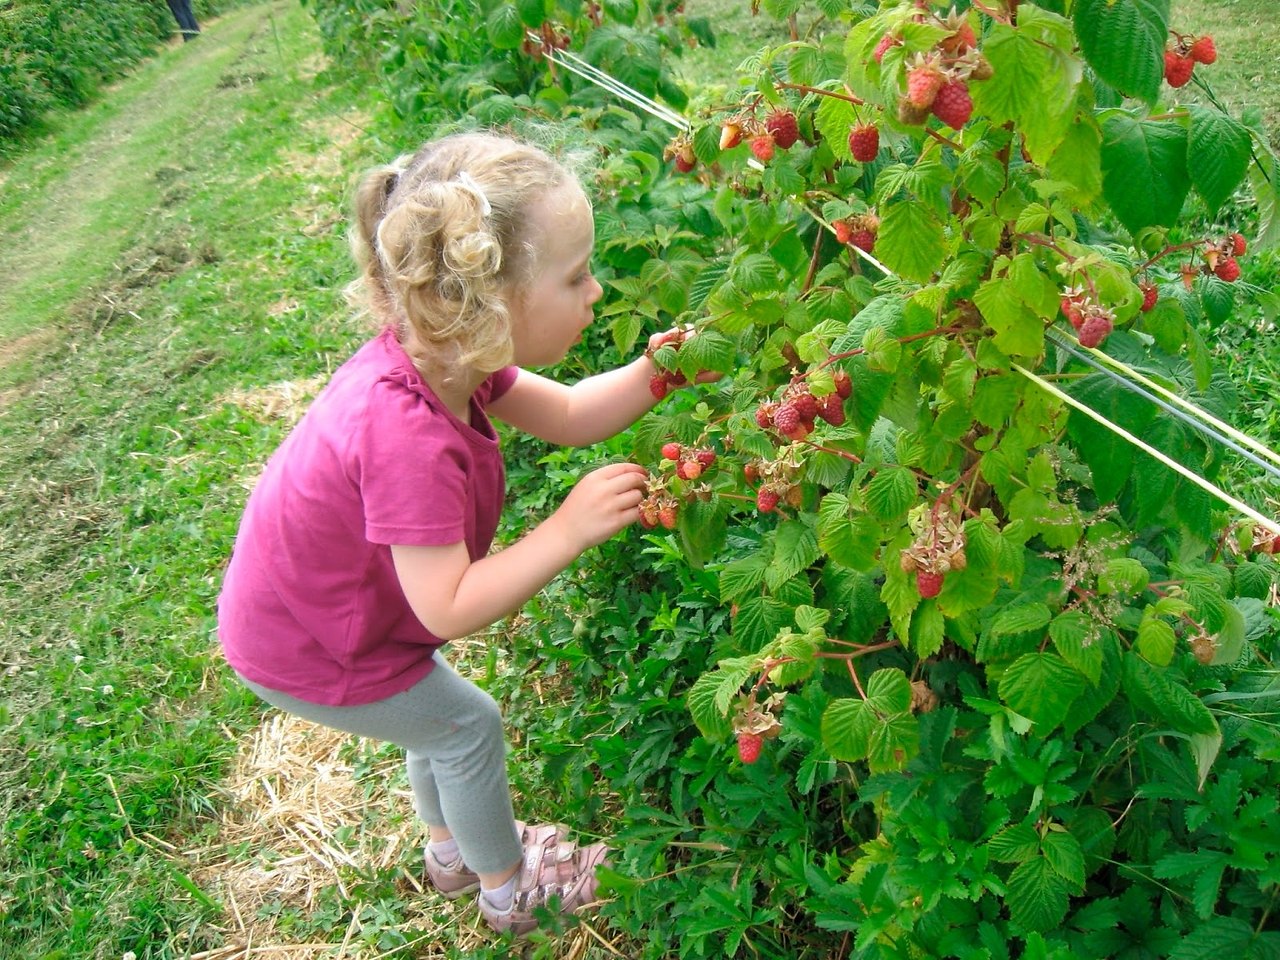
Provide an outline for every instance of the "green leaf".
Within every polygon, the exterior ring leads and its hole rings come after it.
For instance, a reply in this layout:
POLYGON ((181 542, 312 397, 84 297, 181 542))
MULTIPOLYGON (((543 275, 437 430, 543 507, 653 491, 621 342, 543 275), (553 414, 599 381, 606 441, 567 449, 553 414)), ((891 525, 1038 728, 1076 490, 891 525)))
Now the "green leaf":
POLYGON ((1141 592, 1146 586, 1149 580, 1149 573, 1139 560, 1128 557, 1110 558, 1099 576, 1099 592, 1104 595, 1132 596, 1141 592))
POLYGON ((1169 677, 1166 671, 1153 666, 1133 651, 1127 651, 1123 658, 1123 686, 1126 694, 1140 709, 1184 733, 1214 735, 1219 733, 1218 725, 1213 715, 1200 699, 1178 681, 1169 677))
POLYGON ((1187 935, 1183 937, 1169 955, 1169 960, 1222 960, 1226 958, 1249 958, 1253 956, 1252 948, 1255 937, 1253 928, 1242 919, 1231 917, 1213 917, 1206 923, 1199 925, 1187 935))
POLYGON ((1016 125, 1025 135, 1029 151, 1041 161, 1061 142, 1067 131, 1067 121, 1074 98, 1075 81, 1067 58, 1036 30, 1016 29, 996 23, 984 39, 981 50, 993 67, 993 76, 970 87, 976 110, 998 123, 1008 122, 1016 125))
POLYGON ((1071 184, 1075 192, 1068 198, 1078 206, 1087 208, 1102 192, 1101 163, 1101 133, 1093 116, 1080 114, 1068 125, 1063 139, 1048 161, 1048 172, 1057 180, 1071 184))
POLYGON ((740 649, 758 649, 773 639, 779 630, 791 622, 793 610, 790 606, 771 597, 753 596, 740 602, 737 614, 733 621, 733 635, 740 649))
POLYGON ((1169 0, 1077 0, 1073 13, 1077 33, 1084 56, 1096 73, 1109 85, 1124 94, 1154 103, 1158 97, 1163 76, 1163 56, 1167 40, 1169 0))
POLYGON ((1151 226, 1171 226, 1176 223, 1191 184, 1187 169, 1187 131, 1174 121, 1139 120, 1123 112, 1112 112, 1104 120, 1102 154, 1104 196, 1123 225, 1134 235, 1151 226))
POLYGON ((1040 735, 1046 735, 1063 721, 1074 700, 1083 693, 1086 683, 1084 676, 1063 660, 1057 653, 1026 653, 1008 667, 999 682, 1000 697, 1010 708, 1036 722, 1040 735))
POLYGON ((1049 633, 1056 649, 1066 662, 1079 671, 1096 687, 1100 679, 1104 657, 1102 645, 1094 634, 1095 627, 1080 610, 1072 610, 1060 614, 1049 624, 1049 633))
POLYGON ((848 134, 857 121, 852 104, 845 100, 834 97, 820 96, 815 116, 815 127, 837 159, 843 162, 852 162, 852 157, 848 145, 848 134))
POLYGON ((518 48, 525 37, 525 27, 518 9, 514 4, 505 3, 496 7, 488 16, 485 27, 489 42, 498 50, 506 50, 518 48))
POLYGON ((717 331, 705 330, 685 341, 678 352, 680 370, 691 375, 701 371, 714 371, 722 373, 732 373, 737 367, 736 346, 732 340, 717 331))
POLYGON ((1009 826, 1002 830, 990 839, 988 846, 992 859, 1005 863, 1023 863, 1035 857, 1040 853, 1040 836, 1030 824, 1023 823, 1009 826))
POLYGON ((1069 907, 1070 886, 1067 880, 1056 872, 1045 857, 1041 856, 1020 864, 1009 876, 1005 900, 1012 922, 1024 930, 1045 932, 1058 929, 1069 907))
POLYGON ((848 498, 838 494, 828 494, 823 499, 819 509, 818 536, 819 547, 825 554, 837 563, 856 570, 867 571, 875 565, 879 543, 879 529, 872 519, 863 515, 850 518, 848 498))
POLYGON ((806 523, 797 520, 783 521, 777 529, 772 560, 766 574, 766 581, 772 590, 782 584, 813 564, 819 555, 817 538, 814 532, 806 523))
POLYGON ((1172 627, 1164 621, 1155 617, 1145 617, 1138 629, 1136 648, 1141 655, 1151 663, 1161 667, 1169 665, 1172 661, 1176 647, 1176 636, 1172 627))
POLYGON ((926 284, 942 265, 946 250, 942 224, 925 204, 915 201, 901 201, 889 207, 882 216, 876 244, 876 255, 890 270, 907 279, 926 284))
POLYGON ((549 14, 547 0, 518 0, 518 6, 521 18, 526 27, 539 28, 547 18, 549 14))
POLYGON ((1083 890, 1085 875, 1085 864, 1083 851, 1080 844, 1072 834, 1063 830, 1049 829, 1043 840, 1042 849, 1045 857, 1055 872, 1069 883, 1073 893, 1080 894, 1083 890))
POLYGON ((1002 277, 985 281, 975 293, 973 299, 987 323, 995 333, 995 344, 1002 352, 1011 357, 1038 357, 1044 350, 1043 321, 1026 304, 1011 283, 1002 277))
POLYGON ((853 761, 862 760, 868 756, 872 731, 881 722, 863 700, 845 698, 832 701, 823 712, 821 723, 821 735, 824 748, 837 760, 853 761))
POLYGON ((756 552, 728 563, 721 572, 720 581, 720 597, 723 602, 732 602, 760 588, 763 584, 768 563, 763 553, 756 552))
POLYGON ((911 685, 905 674, 900 670, 892 668, 884 668, 874 672, 866 683, 866 702, 869 708, 884 716, 909 712, 911 700, 911 685))
POLYGON ((686 705, 696 725, 704 736, 712 740, 721 739, 729 734, 731 726, 727 718, 729 700, 737 694, 750 675, 747 669, 741 668, 736 670, 714 670, 704 674, 695 682, 686 696, 686 705))
POLYGON ((1192 105, 1187 108, 1190 115, 1190 126, 1188 136, 1187 165, 1192 182, 1213 215, 1228 200, 1245 179, 1251 158, 1251 139, 1247 128, 1222 111, 1192 105))
POLYGON ((904 516, 915 502, 918 494, 916 477, 904 467, 886 466, 877 471, 868 484, 865 494, 867 506, 873 514, 883 520, 893 520, 904 516))
POLYGON ((995 636, 1039 631, 1050 623, 1052 615, 1046 604, 1036 602, 1012 605, 996 615, 988 629, 995 636))

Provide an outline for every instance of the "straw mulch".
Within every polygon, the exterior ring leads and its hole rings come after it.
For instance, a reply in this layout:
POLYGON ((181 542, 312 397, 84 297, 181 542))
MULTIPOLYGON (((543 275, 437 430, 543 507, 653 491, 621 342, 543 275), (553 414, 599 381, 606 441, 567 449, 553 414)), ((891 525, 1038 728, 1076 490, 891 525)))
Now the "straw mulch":
MULTIPOLYGON (((226 945, 190 955, 190 960, 308 960, 327 956, 371 960, 394 956, 439 960, 494 943, 495 937, 481 921, 470 897, 451 903, 423 886, 420 852, 426 831, 415 818, 399 751, 272 710, 258 728, 243 736, 235 765, 214 804, 221 810, 216 838, 199 848, 182 851, 183 868, 198 888, 225 908, 214 932, 226 945), (323 939, 297 943, 279 929, 281 912, 301 912, 305 917, 337 900, 344 906, 344 922, 323 939), (386 918, 385 902, 370 912, 361 888, 372 885, 386 892, 391 877, 399 894, 395 917, 386 918), (399 933, 408 944, 386 949, 372 946, 382 931, 399 933)), ((557 960, 600 960, 631 955, 605 932, 600 922, 587 920, 568 932, 555 946, 557 960)))

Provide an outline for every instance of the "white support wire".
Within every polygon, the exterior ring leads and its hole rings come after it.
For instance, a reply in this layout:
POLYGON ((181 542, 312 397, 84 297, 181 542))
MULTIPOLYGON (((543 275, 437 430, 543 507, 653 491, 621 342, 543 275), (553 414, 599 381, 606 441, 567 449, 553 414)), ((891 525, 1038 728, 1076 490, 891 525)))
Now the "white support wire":
POLYGON ((1113 423, 1080 401, 1017 364, 1012 364, 1013 369, 1046 391, 1102 425, 1131 444, 1159 461, 1242 514, 1258 523, 1276 536, 1280 536, 1280 523, 1265 516, 1160 451, 1149 445, 1121 427, 1113 423))
MULTIPOLYGON (((1013 369, 1038 386, 1073 407, 1242 514, 1261 525, 1275 536, 1280 536, 1280 523, 1260 513, 1178 462, 1157 450, 1063 391, 1017 364, 1012 364, 1013 369)), ((599 86, 685 133, 689 133, 692 128, 688 120, 578 57, 561 50, 552 50, 548 55, 553 62, 599 86)), ((1096 356, 1226 434, 1280 464, 1280 457, 1264 445, 1218 420, 1189 402, 1100 351, 1089 350, 1096 356)), ((864 250, 854 247, 853 252, 888 276, 894 276, 892 271, 864 250)), ((834 232, 834 227, 812 211, 805 208, 823 227, 834 232)), ((752 157, 747 164, 762 171, 765 167, 752 157)), ((530 31, 530 39, 540 43, 541 38, 530 31)))

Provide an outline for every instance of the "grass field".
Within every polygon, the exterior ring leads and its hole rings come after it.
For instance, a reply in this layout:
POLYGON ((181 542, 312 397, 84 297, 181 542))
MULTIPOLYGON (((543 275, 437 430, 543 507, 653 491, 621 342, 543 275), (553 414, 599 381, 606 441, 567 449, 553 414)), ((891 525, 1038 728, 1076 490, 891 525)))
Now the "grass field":
MULTIPOLYGON (((54 121, 53 130, 0 174, 0 675, 0 957, 171 958, 389 956, 407 945, 420 959, 488 955, 473 913, 419 894, 413 874, 418 837, 396 761, 387 751, 265 713, 230 681, 214 650, 212 605, 244 497, 259 466, 326 374, 365 333, 344 319, 339 292, 350 271, 343 234, 346 197, 356 171, 397 151, 376 126, 374 101, 326 82, 315 28, 296 0, 272 0, 208 23, 200 43, 170 47, 87 109, 54 121)), ((1276 132, 1280 26, 1263 0, 1175 3, 1188 30, 1215 32, 1222 58, 1209 77, 1227 106, 1255 105, 1276 132)), ((703 106, 731 95, 733 67, 777 34, 775 22, 746 16, 747 0, 688 0, 689 13, 710 15, 723 37, 717 49, 690 52, 681 68, 703 106)), ((621 955, 589 927, 536 956, 587 958, 621 955)), ((482 653, 459 645, 462 659, 482 653)))

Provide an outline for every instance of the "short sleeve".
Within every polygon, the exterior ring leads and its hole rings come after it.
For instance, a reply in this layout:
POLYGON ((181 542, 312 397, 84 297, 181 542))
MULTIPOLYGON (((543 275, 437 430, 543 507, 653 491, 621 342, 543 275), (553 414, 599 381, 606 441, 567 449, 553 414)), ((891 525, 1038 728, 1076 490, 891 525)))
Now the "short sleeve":
POLYGON ((485 380, 477 392, 477 398, 482 408, 499 399, 513 386, 519 372, 519 368, 515 366, 509 366, 497 371, 485 380))
POLYGON ((445 413, 435 410, 422 394, 392 379, 376 383, 370 393, 368 415, 355 442, 352 478, 362 499, 366 539, 377 544, 446 545, 465 540, 468 495, 467 486, 470 451, 445 413))

